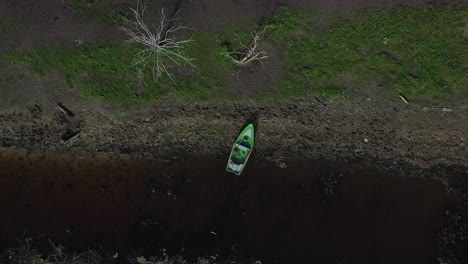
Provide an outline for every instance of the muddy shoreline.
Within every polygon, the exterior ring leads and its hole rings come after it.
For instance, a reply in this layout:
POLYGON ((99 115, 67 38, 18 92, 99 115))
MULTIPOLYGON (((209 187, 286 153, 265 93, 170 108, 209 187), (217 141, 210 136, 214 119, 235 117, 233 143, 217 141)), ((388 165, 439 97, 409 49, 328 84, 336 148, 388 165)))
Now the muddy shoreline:
MULTIPOLYGON (((223 156, 227 154, 239 128, 252 113, 259 113, 259 126, 254 158, 274 161, 286 157, 297 157, 334 160, 338 159, 367 161, 372 164, 381 160, 383 167, 400 167, 403 163, 412 168, 449 167, 468 167, 467 145, 468 111, 462 102, 451 104, 451 112, 425 111, 423 106, 405 104, 397 98, 391 99, 370 95, 320 102, 313 97, 271 105, 265 104, 233 104, 229 105, 213 103, 201 104, 161 103, 145 109, 122 112, 96 105, 63 102, 75 114, 70 115, 60 110, 56 102, 36 103, 15 109, 0 112, 0 147, 17 147, 33 151, 69 153, 89 156, 97 153, 122 154, 150 157, 161 162, 181 160, 195 153, 206 152, 223 156)), ((404 175, 406 169, 399 169, 404 175)))

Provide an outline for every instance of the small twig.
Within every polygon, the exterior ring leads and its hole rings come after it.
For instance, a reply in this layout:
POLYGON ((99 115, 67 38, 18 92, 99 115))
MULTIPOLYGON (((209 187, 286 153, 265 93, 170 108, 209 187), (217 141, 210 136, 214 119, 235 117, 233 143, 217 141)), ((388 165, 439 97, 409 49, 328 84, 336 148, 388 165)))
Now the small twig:
POLYGON ((74 117, 74 113, 66 107, 61 103, 59 102, 57 106, 59 110, 60 110, 65 114, 71 117, 74 117))
POLYGON ((54 251, 56 251, 56 247, 54 243, 49 239, 48 240, 48 241, 52 247, 54 251))
POLYGON ((345 95, 345 91, 343 89, 342 94, 341 96, 346 100, 349 98, 345 95))
POLYGON ((427 116, 428 115, 424 113, 425 116, 431 123, 435 123, 427 116))
POLYGON ((239 75, 241 71, 242 70, 237 70, 239 71, 233 71, 231 75, 232 78, 234 76, 235 74, 238 81, 239 79, 239 75))
POLYGON ((400 92, 399 96, 402 101, 407 104, 409 104, 409 100, 402 94, 400 92))
POLYGON ((326 107, 326 105, 316 96, 314 97, 317 102, 324 107, 326 107))
POLYGON ((435 111, 448 112, 452 112, 452 108, 444 107, 423 107, 422 110, 425 111, 435 111))
POLYGON ((78 132, 69 133, 65 133, 62 137, 62 143, 67 143, 67 145, 71 145, 72 144, 80 137, 80 132, 82 131, 78 131, 78 132))

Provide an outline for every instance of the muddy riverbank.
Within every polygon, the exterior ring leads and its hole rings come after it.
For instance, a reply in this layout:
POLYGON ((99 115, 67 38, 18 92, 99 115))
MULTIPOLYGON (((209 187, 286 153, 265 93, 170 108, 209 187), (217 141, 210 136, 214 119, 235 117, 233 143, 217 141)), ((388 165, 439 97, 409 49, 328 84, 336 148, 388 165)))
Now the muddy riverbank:
POLYGON ((468 163, 467 145, 468 113, 463 100, 451 103, 451 112, 427 111, 420 105, 407 105, 399 99, 377 94, 368 94, 365 90, 347 100, 326 100, 319 102, 313 97, 271 105, 249 103, 241 104, 209 104, 160 103, 152 107, 122 113, 103 106, 81 101, 62 101, 74 114, 70 116, 59 109, 57 102, 51 101, 41 104, 32 104, 0 112, 0 147, 18 147, 34 151, 46 151, 76 154, 108 153, 150 156, 163 162, 185 158, 199 152, 210 152, 219 155, 226 155, 240 127, 251 114, 258 113, 258 137, 255 145, 257 157, 272 160, 283 157, 299 157, 317 159, 367 160, 372 163, 384 161, 383 168, 393 165, 401 174, 410 171, 400 167, 403 162, 416 169, 443 166, 466 167, 468 163))

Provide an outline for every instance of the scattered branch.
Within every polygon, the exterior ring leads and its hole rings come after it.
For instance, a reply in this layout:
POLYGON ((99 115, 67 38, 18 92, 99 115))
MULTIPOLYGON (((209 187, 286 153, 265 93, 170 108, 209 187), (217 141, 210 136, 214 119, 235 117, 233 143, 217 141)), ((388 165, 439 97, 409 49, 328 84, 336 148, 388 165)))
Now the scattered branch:
POLYGON ((59 102, 57 106, 60 111, 62 111, 62 112, 70 117, 74 117, 74 113, 61 103, 59 102))
POLYGON ((174 82, 174 76, 168 71, 169 63, 173 63, 180 67, 183 62, 193 67, 192 60, 184 55, 183 51, 188 43, 192 42, 191 38, 183 40, 177 40, 172 36, 174 32, 184 29, 188 29, 187 27, 179 26, 172 26, 176 20, 177 12, 171 19, 166 19, 164 9, 161 8, 159 22, 157 25, 153 24, 154 30, 149 28, 145 23, 143 18, 146 7, 147 6, 138 2, 136 9, 130 8, 134 18, 134 21, 127 20, 124 26, 120 27, 129 37, 127 42, 140 44, 144 46, 142 50, 135 55, 134 64, 138 69, 140 78, 143 78, 143 73, 147 66, 151 68, 154 82, 158 80, 161 75, 166 75, 174 82))
POLYGON ((399 97, 405 104, 409 104, 409 100, 402 94, 400 92, 399 97))
POLYGON ((246 45, 240 41, 239 37, 237 36, 239 42, 244 49, 241 51, 236 51, 228 53, 228 57, 235 63, 239 65, 245 65, 251 62, 256 60, 260 61, 264 59, 268 58, 266 51, 257 51, 258 46, 263 38, 267 27, 266 27, 260 32, 255 31, 251 33, 252 40, 250 44, 246 45))
POLYGON ((326 104, 316 96, 313 98, 322 106, 326 108, 326 104))
POLYGON ((452 108, 444 107, 422 107, 423 111, 435 111, 448 112, 452 112, 452 108))

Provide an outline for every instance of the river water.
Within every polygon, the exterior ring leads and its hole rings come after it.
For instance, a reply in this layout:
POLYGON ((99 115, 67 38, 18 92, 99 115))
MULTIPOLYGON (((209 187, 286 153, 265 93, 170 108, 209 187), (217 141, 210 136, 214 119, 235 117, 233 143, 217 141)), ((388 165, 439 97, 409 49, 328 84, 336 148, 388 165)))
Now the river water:
POLYGON ((437 236, 447 222, 445 211, 456 204, 456 199, 447 197, 445 186, 437 181, 388 175, 376 169, 338 161, 310 160, 291 158, 275 162, 252 159, 241 176, 225 172, 226 158, 208 154, 196 155, 190 159, 163 165, 150 160, 125 156, 95 155, 91 157, 70 156, 57 154, 29 153, 23 150, 1 149, 0 154, 0 241, 11 241, 27 230, 30 235, 46 237, 81 249, 96 245, 129 252, 138 248, 157 249, 164 248, 173 253, 182 251, 189 256, 208 254, 232 255, 279 261, 281 263, 312 263, 390 263, 437 263, 437 236))

